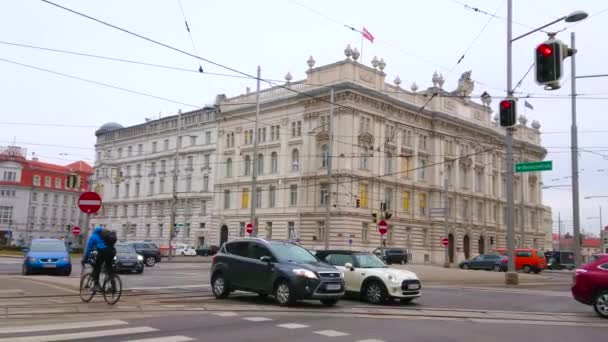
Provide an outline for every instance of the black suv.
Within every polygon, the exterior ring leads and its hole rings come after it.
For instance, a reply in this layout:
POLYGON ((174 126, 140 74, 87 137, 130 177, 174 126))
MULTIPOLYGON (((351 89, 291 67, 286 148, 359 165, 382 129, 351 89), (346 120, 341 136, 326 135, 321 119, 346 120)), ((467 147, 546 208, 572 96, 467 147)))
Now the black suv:
POLYGON ((152 242, 147 242, 127 242, 126 244, 132 245, 135 249, 138 254, 143 256, 144 260, 144 264, 149 267, 153 267, 156 263, 161 261, 161 250, 157 245, 152 242))
POLYGON ((333 306, 345 293, 343 274, 336 268, 320 261, 305 249, 297 245, 288 242, 270 241, 258 238, 244 238, 225 243, 213 258, 211 272, 211 282, 212 290, 216 298, 226 298, 231 291, 238 290, 254 292, 264 296, 272 294, 280 305, 284 306, 293 304, 299 299, 319 299, 325 306, 333 306))
POLYGON ((383 260, 388 264, 397 263, 403 264, 408 262, 407 251, 403 249, 399 248, 386 248, 382 249, 378 247, 373 253, 383 260))

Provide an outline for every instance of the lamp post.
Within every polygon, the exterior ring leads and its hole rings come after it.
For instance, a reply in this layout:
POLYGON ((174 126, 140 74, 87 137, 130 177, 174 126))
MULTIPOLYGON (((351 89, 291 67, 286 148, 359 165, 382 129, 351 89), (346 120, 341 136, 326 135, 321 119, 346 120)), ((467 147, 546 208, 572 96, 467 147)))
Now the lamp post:
MULTIPOLYGON (((514 199, 513 176, 514 171, 513 160, 513 138, 514 128, 508 127, 505 138, 506 152, 506 160, 507 176, 506 180, 507 186, 507 215, 506 219, 507 227, 507 248, 509 257, 508 264, 508 270, 505 275, 505 280, 506 284, 514 285, 518 284, 518 274, 516 273, 515 266, 514 252, 515 248, 514 229, 514 199)), ((582 20, 588 16, 586 12, 576 11, 566 16, 561 17, 549 23, 512 39, 512 0, 508 0, 507 9, 507 98, 513 97, 512 76, 512 46, 513 42, 540 30, 563 20, 567 22, 574 22, 582 20)), ((575 186, 573 174, 573 186, 576 191, 578 190, 578 178, 575 186)), ((575 197, 578 199, 578 192, 575 197)), ((573 125, 573 130, 575 129, 575 125, 573 125)), ((574 209, 577 211, 578 207, 574 209)))

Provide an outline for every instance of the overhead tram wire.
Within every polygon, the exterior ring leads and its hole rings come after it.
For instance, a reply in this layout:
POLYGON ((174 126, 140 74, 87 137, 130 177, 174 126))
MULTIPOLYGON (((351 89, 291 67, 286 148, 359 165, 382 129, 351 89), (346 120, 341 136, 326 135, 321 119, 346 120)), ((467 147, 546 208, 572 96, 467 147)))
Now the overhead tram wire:
MULTIPOLYGON (((195 43, 186 17, 185 12, 182 5, 181 0, 177 0, 183 17, 186 29, 188 34, 195 54, 199 55, 197 48, 195 43)), ((199 62, 199 67, 198 71, 201 73, 205 72, 199 62)))
POLYGON ((141 92, 105 83, 71 75, 64 73, 42 68, 31 65, 10 60, 2 58, 0 58, 0 61, 17 65, 61 76, 93 84, 102 86, 135 94, 169 102, 176 104, 184 105, 195 108, 201 108, 197 105, 194 105, 179 101, 163 97, 141 92))

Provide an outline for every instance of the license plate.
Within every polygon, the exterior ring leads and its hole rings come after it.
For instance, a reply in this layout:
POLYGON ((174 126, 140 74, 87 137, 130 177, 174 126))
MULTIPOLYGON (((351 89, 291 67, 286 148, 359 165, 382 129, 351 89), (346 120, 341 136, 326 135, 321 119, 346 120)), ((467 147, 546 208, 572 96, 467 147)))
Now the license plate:
POLYGON ((326 290, 339 290, 341 289, 341 285, 339 284, 327 284, 326 286, 326 290))
POLYGON ((43 264, 42 267, 45 268, 56 268, 56 264, 43 264))
POLYGON ((416 290, 420 288, 420 285, 418 284, 408 284, 407 288, 411 290, 416 290))
POLYGON ((122 263, 123 266, 133 266, 133 263, 129 263, 131 262, 127 263, 122 263))

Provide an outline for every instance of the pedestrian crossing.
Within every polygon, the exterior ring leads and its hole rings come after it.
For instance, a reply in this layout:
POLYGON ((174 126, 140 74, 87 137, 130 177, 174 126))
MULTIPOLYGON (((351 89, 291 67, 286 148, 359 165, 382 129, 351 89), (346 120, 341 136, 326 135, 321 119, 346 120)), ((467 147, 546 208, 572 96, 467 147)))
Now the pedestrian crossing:
POLYGON ((36 342, 59 341, 78 341, 89 339, 92 341, 102 337, 106 337, 124 338, 123 342, 180 342, 195 341, 191 337, 179 335, 168 336, 158 329, 147 326, 129 326, 129 322, 118 320, 102 320, 100 321, 89 321, 81 322, 61 323, 6 327, 0 328, 0 342, 36 342), (154 333, 158 334, 158 336, 149 336, 154 333), (147 336, 140 336, 143 334, 147 334, 147 336))

